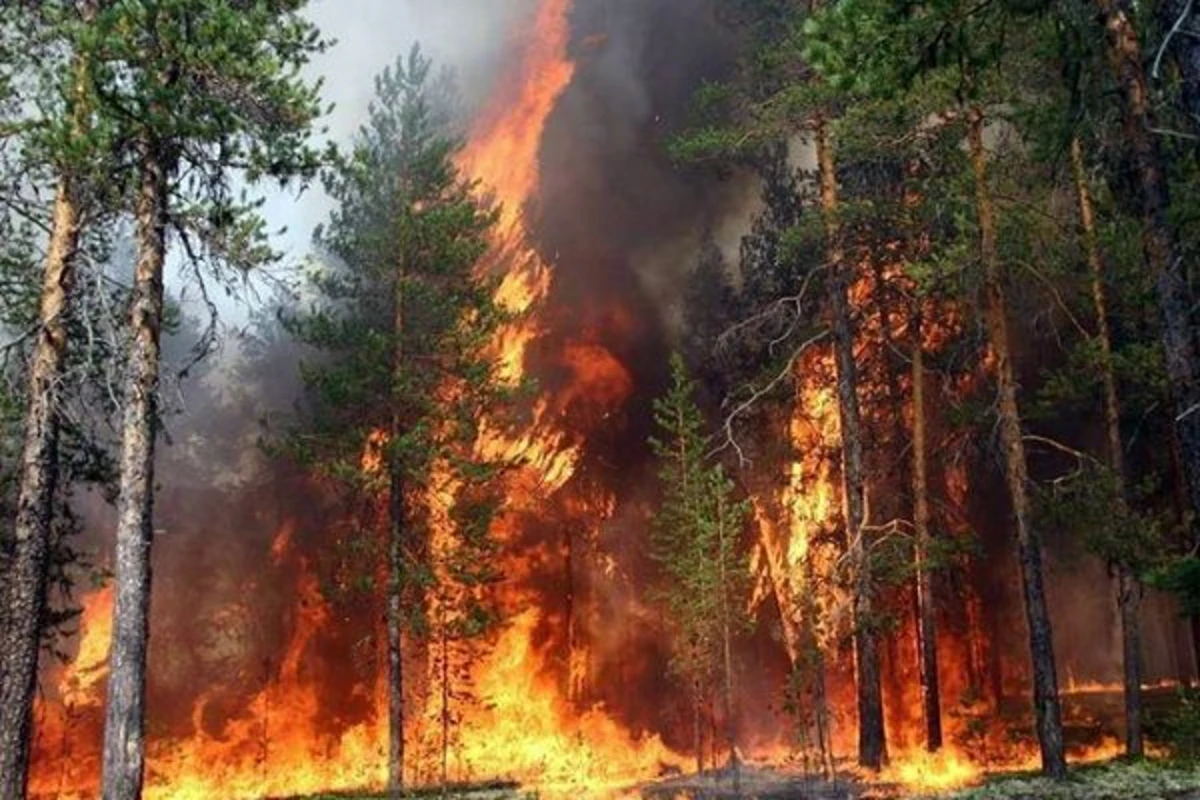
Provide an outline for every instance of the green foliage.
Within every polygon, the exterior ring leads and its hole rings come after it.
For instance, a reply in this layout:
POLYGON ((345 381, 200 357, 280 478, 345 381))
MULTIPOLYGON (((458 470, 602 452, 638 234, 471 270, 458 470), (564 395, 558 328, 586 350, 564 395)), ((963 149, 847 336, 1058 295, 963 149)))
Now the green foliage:
POLYGON ((1089 551, 1107 563, 1125 567, 1137 575, 1149 574, 1167 559, 1167 552, 1160 524, 1152 516, 1139 512, 1124 498, 1125 489, 1110 470, 1098 462, 1087 460, 1080 464, 1075 473, 1038 488, 1036 496, 1038 513, 1047 530, 1053 530, 1085 545, 1089 551))
MULTIPOLYGON (((492 613, 483 602, 483 589, 496 579, 490 528, 498 503, 493 491, 500 465, 478 457, 473 450, 485 417, 494 422, 511 387, 503 386, 490 347, 504 314, 493 302, 495 283, 475 274, 497 212, 479 197, 478 186, 460 175, 452 160, 462 144, 450 129, 448 82, 433 75, 431 61, 416 48, 379 76, 368 122, 359 130, 352 157, 328 174, 325 188, 338 205, 314 237, 321 256, 308 274, 309 307, 282 315, 286 329, 321 355, 301 366, 308 397, 307 411, 282 446, 350 495, 378 496, 396 479, 403 483, 406 536, 412 536, 406 573, 411 586, 442 592, 452 583, 457 597, 471 600, 456 617, 454 637, 471 637, 485 629, 492 613), (458 544, 432 564, 427 545, 433 525, 448 514, 458 544), (363 469, 362 458, 372 436, 385 435, 378 469, 363 469)), ((354 541, 365 546, 349 554, 348 573, 367 588, 381 556, 376 526, 368 519, 354 541)), ((418 602, 409 608, 415 630, 429 627, 418 602)))
POLYGON ((1152 713, 1148 725, 1152 737, 1167 747, 1172 757, 1180 761, 1200 767, 1200 690, 1190 687, 1183 687, 1178 690, 1176 700, 1169 708, 1157 713, 1152 713))
POLYGON ((702 691, 710 690, 721 668, 721 645, 727 630, 732 635, 747 625, 748 561, 740 543, 749 514, 748 502, 736 500, 734 485, 720 464, 709 464, 707 457, 710 441, 704 430, 704 420, 695 400, 696 388, 689 376, 681 356, 671 357, 672 384, 666 394, 654 402, 654 415, 659 434, 650 441, 657 460, 662 499, 652 518, 651 553, 662 569, 662 587, 659 594, 675 632, 672 668, 680 678, 702 691))
POLYGON ((332 156, 332 150, 318 150, 309 139, 323 110, 319 100, 320 84, 300 74, 313 57, 329 46, 303 12, 307 0, 277 0, 248 4, 231 0, 139 0, 101 4, 95 21, 79 27, 77 48, 91 63, 95 134, 117 144, 116 150, 131 168, 117 170, 114 189, 133 202, 132 181, 149 158, 158 161, 167 173, 169 199, 165 219, 192 266, 191 277, 201 283, 214 276, 232 292, 241 273, 277 261, 261 211, 263 199, 238 186, 256 186, 265 182, 305 185, 332 156))
POLYGON ((1156 588, 1176 594, 1180 601, 1181 613, 1187 616, 1200 616, 1200 557, 1190 554, 1165 562, 1147 576, 1147 583, 1156 588))
POLYGON ((846 0, 826 5, 804 22, 804 58, 837 89, 859 96, 888 97, 908 90, 917 80, 946 69, 953 69, 960 77, 957 90, 971 96, 981 88, 976 78, 1003 55, 1008 18, 1003 3, 970 3, 963 0, 937 0, 919 7, 893 0, 846 0))

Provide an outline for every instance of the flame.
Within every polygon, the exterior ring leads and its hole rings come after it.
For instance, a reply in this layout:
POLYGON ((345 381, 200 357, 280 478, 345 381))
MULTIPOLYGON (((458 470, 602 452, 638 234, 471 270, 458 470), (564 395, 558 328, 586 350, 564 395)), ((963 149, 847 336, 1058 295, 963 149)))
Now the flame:
POLYGON ((101 681, 108 675, 107 663, 111 633, 114 591, 110 585, 96 591, 83 599, 79 628, 81 635, 78 649, 69 667, 65 671, 56 686, 65 706, 86 705, 97 702, 101 681))
POLYGON ((493 775, 537 784, 541 793, 575 798, 584 790, 590 798, 618 792, 626 786, 656 775, 664 766, 681 762, 656 736, 636 737, 612 719, 600 705, 578 713, 562 696, 557 686, 544 677, 544 655, 533 646, 534 632, 541 620, 537 610, 529 610, 512 619, 484 668, 478 672, 480 694, 487 699, 485 709, 468 723, 468 730, 456 756, 476 774, 493 775))
POLYGON ((884 769, 880 777, 883 782, 897 784, 914 793, 938 792, 971 785, 980 781, 985 775, 984 769, 973 760, 954 749, 944 749, 935 753, 919 750, 906 752, 893 759, 892 764, 884 769))
MULTIPOLYGON (((415 746, 409 772, 422 779, 438 775, 436 751, 445 750, 451 780, 506 778, 534 785, 544 797, 613 796, 686 762, 658 736, 626 724, 604 703, 580 701, 591 678, 589 644, 568 634, 565 649, 546 637, 546 629, 565 626, 561 613, 541 607, 528 585, 538 562, 552 558, 553 543, 520 543, 524 519, 541 520, 552 500, 569 520, 593 528, 616 513, 614 494, 571 492, 585 452, 587 431, 599 431, 635 390, 629 369, 611 351, 582 335, 543 355, 564 380, 532 402, 526 425, 514 431, 485 418, 476 452, 521 465, 506 476, 506 502, 494 531, 505 547, 501 600, 510 618, 485 646, 432 639, 414 660, 425 659, 407 737, 415 746), (443 709, 436 699, 452 668, 457 682, 465 671, 474 697, 453 699, 454 741, 438 741, 443 709)), ((284 647, 265 678, 230 677, 246 695, 235 711, 222 710, 221 686, 200 697, 184 718, 188 729, 149 734, 146 798, 249 798, 382 787, 386 776, 386 669, 354 690, 354 699, 375 712, 352 720, 332 719, 322 704, 329 666, 314 654, 317 643, 342 623, 319 589, 316 568, 297 553, 295 522, 282 523, 265 557, 281 581, 294 573, 296 599, 284 647)), ((792 664, 800 663, 811 640, 828 660, 834 751, 849 754, 854 736, 852 665, 838 646, 850 628, 848 596, 837 577, 841 504, 838 414, 832 351, 816 346, 797 363, 794 408, 780 424, 793 453, 769 491, 752 496, 758 536, 752 551, 755 609, 772 595, 781 613, 782 641, 792 664)), ((504 380, 516 384, 525 379, 530 348, 546 340, 545 306, 553 288, 554 268, 536 249, 532 230, 540 184, 539 156, 547 121, 576 72, 568 53, 570 0, 540 0, 517 63, 475 125, 457 165, 500 203, 499 221, 481 271, 501 277, 496 301, 514 316, 492 343, 504 380)), ((95 797, 99 773, 99 722, 112 612, 112 589, 103 589, 83 598, 82 633, 73 662, 56 674, 54 695, 40 702, 33 786, 34 796, 95 797)), ((976 783, 990 767, 1035 768, 1037 751, 1027 743, 1008 743, 998 722, 971 740, 974 722, 999 717, 986 699, 963 703, 959 715, 944 713, 947 745, 934 755, 920 749, 920 709, 911 668, 892 664, 904 687, 884 693, 893 762, 878 778, 914 791, 934 791, 976 783)), ((942 631, 939 636, 945 710, 967 693, 970 665, 982 662, 978 642, 942 631)), ((430 551, 437 570, 457 545, 449 513, 459 488, 442 475, 427 501, 434 510, 430 551)), ((940 307, 927 313, 922 343, 935 351, 964 325, 960 311, 940 307)), ((866 319, 859 336, 866 361, 883 351, 885 334, 898 341, 910 335, 901 314, 886 331, 878 318, 866 319)), ((964 515, 971 488, 962 462, 944 464, 946 513, 964 515)), ((358 466, 368 476, 382 471, 389 434, 377 429, 364 442, 358 466)), ((1073 761, 1101 760, 1120 753, 1117 741, 1106 739, 1072 753, 1073 761)), ((427 599, 429 618, 444 628, 456 598, 441 594, 427 599)), ((611 553, 596 553, 597 573, 616 585, 622 569, 611 553)), ((755 747, 779 764, 793 748, 766 740, 755 747)), ((868 304, 876 287, 865 277, 850 290, 855 304, 868 304)), ((1120 691, 1106 684, 1070 683, 1064 695, 1120 691)), ((979 628, 980 599, 973 595, 965 602, 972 632, 979 628)), ((882 273, 884 280, 900 280, 899 256, 882 273)), ((895 636, 907 648, 913 634, 910 619, 895 636)), ((239 599, 227 612, 231 617, 246 610, 239 599)))

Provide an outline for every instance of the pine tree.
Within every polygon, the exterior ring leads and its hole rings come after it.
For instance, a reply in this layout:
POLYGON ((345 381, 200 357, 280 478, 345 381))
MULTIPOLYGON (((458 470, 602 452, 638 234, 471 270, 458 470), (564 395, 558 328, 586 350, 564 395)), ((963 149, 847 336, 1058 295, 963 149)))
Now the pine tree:
POLYGON ((325 360, 305 367, 303 376, 312 398, 312 412, 291 439, 294 453, 351 488, 389 497, 386 543, 389 723, 389 787, 396 794, 403 787, 405 714, 402 640, 419 636, 431 625, 420 613, 427 592, 456 603, 448 628, 440 633, 448 639, 479 636, 487 627, 486 593, 476 591, 493 580, 489 532, 494 503, 488 489, 497 467, 472 452, 481 422, 505 392, 489 347, 503 315, 493 301, 494 283, 475 274, 497 213, 481 198, 478 186, 460 174, 452 160, 462 144, 451 127, 446 81, 433 74, 431 61, 416 48, 378 77, 369 121, 359 132, 353 159, 330 178, 327 189, 338 205, 315 241, 324 256, 309 285, 318 299, 312 308, 287 320, 298 339, 327 353, 325 360), (449 493, 456 543, 446 561, 430 550, 431 503, 449 493), (385 486, 359 470, 359 455, 366 441, 382 437, 385 486))
POLYGON ((135 230, 136 249, 122 395, 123 411, 115 559, 116 593, 105 725, 103 795, 111 800, 139 797, 144 771, 145 666, 148 627, 155 439, 158 427, 158 393, 163 317, 164 266, 170 239, 179 243, 191 277, 207 292, 206 283, 215 279, 231 289, 242 272, 275 260, 256 201, 234 192, 238 176, 250 185, 269 179, 281 182, 314 176, 321 157, 307 142, 320 111, 316 89, 297 74, 310 57, 325 47, 314 27, 301 14, 304 0, 278 0, 250 5, 230 0, 104 3, 82 33, 92 59, 96 122, 118 142, 128 181, 118 185, 135 230))
POLYGON ((658 434, 650 441, 657 460, 662 499, 652 518, 651 552, 663 571, 662 600, 675 633, 672 669, 691 688, 693 705, 693 730, 698 769, 703 770, 702 707, 712 690, 721 691, 730 765, 737 769, 732 639, 745 624, 748 566, 739 542, 749 511, 747 503, 736 500, 735 487, 720 464, 708 463, 709 437, 704 434, 704 420, 695 398, 696 388, 677 353, 671 360, 672 383, 665 395, 654 402, 654 413, 658 434))
POLYGON ((860 96, 892 98, 927 87, 952 86, 954 101, 941 113, 964 123, 973 197, 973 214, 981 288, 981 309, 996 381, 1000 446, 1004 456, 1005 476, 1013 517, 1034 675, 1034 705, 1044 770, 1057 778, 1065 775, 1061 717, 1050 619, 1044 591, 1040 535, 1034 526, 1029 490, 1029 472, 1010 337, 1006 269, 1001 249, 989 154, 985 139, 994 68, 1007 51, 1000 42, 1011 21, 1007 10, 996 7, 970 8, 953 2, 925 15, 909 15, 905 8, 888 0, 841 3, 809 21, 809 58, 836 87, 860 96))
MULTIPOLYGON (((746 282, 753 291, 751 318, 765 320, 780 316, 764 313, 764 309, 788 309, 781 336, 769 339, 766 354, 792 347, 791 365, 799 367, 799 351, 812 342, 801 338, 799 320, 826 319, 833 343, 842 438, 842 472, 845 545, 850 555, 860 764, 877 770, 887 757, 871 556, 872 538, 866 526, 866 479, 858 365, 854 351, 858 340, 857 321, 849 302, 849 289, 857 277, 854 264, 846 256, 840 186, 843 177, 836 151, 835 126, 839 106, 838 95, 806 64, 804 21, 820 4, 739 4, 734 16, 750 33, 754 57, 734 84, 706 87, 697 98, 698 115, 693 129, 674 143, 674 156, 688 162, 750 163, 764 169, 768 187, 794 191, 793 210, 798 210, 806 188, 790 174, 780 181, 773 169, 792 170, 787 158, 788 144, 800 134, 812 145, 816 156, 815 197, 821 232, 817 234, 796 214, 782 230, 785 245, 759 239, 757 245, 778 250, 780 258, 766 260, 763 274, 747 273, 746 282), (825 301, 819 305, 805 299, 807 288, 815 275, 825 301), (806 250, 800 239, 819 241, 819 254, 806 250)), ((769 369, 778 370, 775 359, 761 354, 769 369)), ((788 204, 768 203, 768 208, 788 212, 788 204)), ((761 324, 745 330, 770 328, 761 324)))
MULTIPOLYGON (((52 619, 46 608, 50 574, 70 555, 55 533, 65 507, 56 502, 73 479, 69 465, 60 465, 60 451, 70 446, 72 431, 62 431, 68 381, 68 340, 80 332, 74 302, 76 275, 82 251, 88 247, 83 231, 86 216, 94 223, 105 211, 98 184, 111 142, 105 132, 96 129, 93 110, 95 57, 86 38, 99 4, 90 0, 76 4, 49 3, 40 7, 6 8, 0 20, 0 37, 9 53, 0 83, 5 90, 19 84, 39 101, 16 107, 0 126, 0 135, 18 155, 5 184, 8 232, 5 266, 11 279, 26 257, 41 248, 36 236, 23 235, 36 225, 23 213, 38 218, 41 209, 29 208, 30 189, 44 175, 55 183, 48 221, 37 220, 48 231, 38 297, 26 299, 9 290, 5 312, 36 304, 36 319, 20 322, 31 340, 20 373, 27 397, 23 405, 10 401, 13 420, 23 427, 23 443, 15 463, 11 538, 5 535, 4 585, 3 646, 0 650, 0 794, 17 798, 24 795, 38 654, 47 623, 52 619)), ((6 312, 4 322, 17 323, 18 319, 6 312)), ((66 579, 58 570, 55 583, 66 579)))
MULTIPOLYGON (((1169 219, 1171 199, 1161 147, 1155 133, 1156 123, 1140 36, 1129 3, 1124 0, 1097 0, 1096 5, 1104 20, 1108 54, 1123 100, 1126 142, 1132 158, 1141 210, 1143 247, 1147 266, 1153 278, 1161 322, 1160 333, 1176 411, 1175 428, 1183 458, 1183 470, 1189 487, 1191 511, 1200 520, 1200 353, 1195 334, 1192 293, 1187 278, 1177 232, 1169 219)), ((1189 93, 1195 94, 1198 74, 1193 64, 1184 70, 1189 93)), ((1200 524, 1193 523, 1194 536, 1200 541, 1200 524)))

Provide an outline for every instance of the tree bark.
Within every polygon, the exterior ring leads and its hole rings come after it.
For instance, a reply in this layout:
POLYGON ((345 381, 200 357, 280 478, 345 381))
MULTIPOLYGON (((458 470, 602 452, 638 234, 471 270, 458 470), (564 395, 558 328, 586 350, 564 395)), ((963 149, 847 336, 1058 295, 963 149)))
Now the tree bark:
MULTIPOLYGON (((1162 324, 1161 333, 1168 375, 1176 408, 1175 428, 1180 442, 1193 515, 1200 514, 1200 364, 1192 321, 1192 301, 1175 232, 1166 218, 1170 200, 1162 156, 1154 132, 1154 117, 1149 98, 1141 46, 1126 0, 1096 0, 1107 29, 1108 51, 1124 99, 1125 133, 1134 158, 1142 209, 1143 250, 1155 282, 1156 297, 1162 324)), ((1193 531, 1200 542, 1200 526, 1193 517, 1193 531)))
POLYGON ((740 768, 737 752, 736 721, 734 715, 734 679, 732 661, 732 609, 729 594, 729 577, 727 573, 727 546, 725 524, 724 487, 719 485, 717 499, 717 524, 719 559, 719 573, 721 589, 722 638, 724 683, 724 711, 729 759, 729 764, 734 774, 736 794, 738 792, 740 781, 740 768))
MULTIPOLYGON (((81 212, 78 182, 70 166, 63 166, 57 184, 39 304, 38 329, 29 368, 26 418, 20 465, 17 507, 13 530, 14 550, 8 568, 0 630, 4 638, 0 650, 0 797, 17 799, 25 797, 32 726, 32 710, 45 605, 46 579, 52 537, 53 499, 57 485, 60 387, 68 345, 67 320, 75 278, 77 253, 81 229, 81 212)), ((87 124, 88 109, 84 99, 89 66, 81 56, 74 63, 76 94, 72 115, 75 132, 80 135, 87 124)), ((94 20, 95 1, 83 3, 80 14, 85 23, 94 20)))
POLYGON ((878 650, 872 623, 872 592, 869 553, 863 528, 865 513, 865 490, 860 409, 857 393, 857 370, 854 351, 854 334, 848 299, 849 282, 841 244, 840 225, 837 220, 839 200, 833 148, 826 123, 820 119, 814 127, 820 177, 820 198, 826 226, 826 251, 837 376, 843 462, 843 482, 847 542, 854 571, 854 640, 857 675, 857 704, 859 720, 859 764, 870 769, 880 769, 886 757, 886 747, 878 650))
POLYGON ((913 420, 912 443, 912 476, 915 542, 914 554, 916 577, 918 660, 926 733, 927 751, 934 752, 941 748, 943 739, 940 712, 940 688, 938 666, 936 616, 928 558, 930 538, 930 520, 924 387, 925 379, 920 313, 916 313, 913 320, 914 336, 912 363, 912 406, 913 420))
POLYGON ((0 797, 24 798, 28 764, 28 749, 32 731, 32 709, 45 603, 46 578, 53 518, 52 503, 57 481, 58 410, 60 387, 68 341, 66 319, 75 270, 74 262, 80 231, 80 212, 72 178, 64 174, 59 180, 55 198, 51 236, 43 276, 39 317, 39 330, 30 366, 27 414, 20 469, 21 475, 14 531, 15 546, 8 573, 5 638, 0 653, 0 797))
POLYGON ((168 185, 168 162, 158 143, 148 139, 140 144, 140 184, 135 208, 138 255, 135 269, 130 326, 132 335, 125 386, 115 566, 116 590, 105 725, 103 768, 103 796, 105 800, 135 800, 141 795, 144 767, 145 676, 150 598, 154 466, 161 331, 163 312, 163 273, 168 185))
MULTIPOLYGON (((402 599, 405 580, 404 548, 405 518, 405 481, 397 444, 403 432, 403 419, 398 405, 399 397, 392 396, 393 407, 389 444, 389 506, 387 632, 389 746, 388 753, 388 790, 393 799, 403 794, 405 742, 404 721, 404 690, 402 632, 402 599)), ((394 313, 393 328, 394 344, 392 369, 393 393, 398 392, 404 368, 404 272, 399 269, 394 288, 394 313)))
POLYGON ((983 140, 984 118, 981 110, 974 106, 969 113, 969 152, 975 180, 976 208, 980 230, 980 254, 984 272, 984 313, 990 348, 995 362, 1000 437, 1005 463, 1005 476, 1015 523, 1018 554, 1029 634, 1034 683, 1034 702, 1043 772, 1057 778, 1066 777, 1066 766, 1051 624, 1045 599, 1040 538, 1032 523, 1028 489, 1027 461, 1017 400, 1017 386, 1009 343, 1006 302, 997 243, 993 206, 987 179, 987 156, 983 140))
MULTIPOLYGON (((1090 273, 1093 304, 1096 317, 1104 405, 1105 427, 1110 467, 1117 485, 1117 503, 1126 506, 1126 481, 1120 425, 1120 406, 1114 367, 1111 330, 1109 325, 1103 261, 1098 244, 1094 207, 1087 179, 1081 143, 1076 136, 1071 142, 1071 158, 1081 222, 1083 243, 1090 273)), ((1122 626, 1124 699, 1126 722, 1126 754, 1139 757, 1143 752, 1139 604, 1141 591, 1139 583, 1129 564, 1119 562, 1116 566, 1117 578, 1117 602, 1122 626)))

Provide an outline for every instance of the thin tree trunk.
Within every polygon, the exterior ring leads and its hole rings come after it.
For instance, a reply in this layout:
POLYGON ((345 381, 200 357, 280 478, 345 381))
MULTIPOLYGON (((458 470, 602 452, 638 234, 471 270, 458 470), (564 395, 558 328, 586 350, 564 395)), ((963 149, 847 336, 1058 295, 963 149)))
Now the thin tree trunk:
POLYGON ((448 784, 448 763, 450 720, 450 693, 449 682, 450 678, 449 661, 450 656, 449 652, 448 623, 446 617, 445 600, 442 605, 441 618, 441 647, 442 651, 441 672, 441 781, 444 797, 448 784))
MULTIPOLYGON (((21 460, 17 508, 13 529, 14 549, 6 576, 7 591, 3 592, 4 609, 0 612, 0 634, 4 636, 0 652, 0 797, 17 799, 25 797, 32 726, 32 712, 46 596, 46 577, 52 537, 53 499, 57 484, 60 385, 68 346, 67 320, 75 278, 76 257, 81 229, 81 212, 76 180, 69 167, 64 167, 58 179, 40 298, 37 335, 29 369, 27 410, 21 460)), ((87 123, 88 109, 83 99, 88 66, 81 57, 74 64, 77 95, 73 112, 75 133, 81 134, 87 123)), ((86 2, 80 11, 85 24, 94 19, 95 2, 86 2)))
MULTIPOLYGON (((1097 239, 1094 208, 1087 180, 1084 160, 1080 140, 1076 137, 1071 140, 1071 157, 1081 218, 1084 246, 1091 276, 1092 295, 1097 324, 1097 338, 1100 350, 1105 423, 1110 468, 1117 483, 1118 501, 1123 507, 1126 503, 1126 483, 1120 422, 1120 406, 1115 375, 1111 331, 1109 326, 1103 262, 1097 239)), ((1117 563, 1117 599, 1122 628, 1124 695, 1126 722, 1126 755, 1139 756, 1143 753, 1139 604, 1141 593, 1139 582, 1127 563, 1117 563)))
MULTIPOLYGON (((1153 277, 1162 325, 1161 333, 1168 375, 1176 407, 1175 425, 1181 447, 1193 514, 1200 514, 1200 364, 1192 321, 1192 300, 1176 236, 1167 217, 1170 200, 1163 159, 1154 132, 1154 118, 1149 99, 1141 45, 1126 0, 1097 0, 1097 5, 1104 17, 1108 36, 1108 50, 1124 99, 1126 136, 1134 158, 1142 205, 1143 249, 1153 277)), ((1200 540, 1200 525, 1194 521, 1194 534, 1200 540)))
POLYGON ((1028 492, 1027 462, 1017 400, 1017 385, 1010 351, 1006 303, 997 244, 993 205, 987 181, 987 157, 983 140, 984 117, 980 109, 972 108, 969 113, 969 148, 976 186, 976 207, 980 229, 980 253, 984 268, 985 320, 997 378, 999 427, 1005 463, 1005 477, 1014 516, 1020 568, 1029 633, 1034 682, 1034 701, 1043 771, 1056 778, 1066 776, 1060 704, 1058 694, 1051 624, 1045 599, 1040 538, 1033 527, 1028 492))
POLYGON ((841 246, 840 226, 837 220, 839 200, 833 148, 825 121, 818 121, 815 136, 820 176, 820 199, 825 219, 832 323, 834 335, 843 459, 843 476, 847 541, 854 570, 854 637, 857 674, 857 704, 859 719, 859 764, 867 768, 879 769, 887 757, 883 715, 881 681, 876 637, 872 628, 872 592, 869 555, 864 533, 865 489, 853 327, 850 317, 847 271, 841 246))
POLYGON ((932 753, 942 746, 942 731, 940 711, 940 686, 938 668, 936 617, 929 564, 930 520, 924 386, 924 364, 920 313, 914 315, 914 338, 912 362, 912 405, 913 421, 912 444, 912 479, 914 512, 918 653, 918 659, 926 733, 926 747, 932 753))
POLYGON ((727 545, 726 541, 724 487, 718 487, 717 504, 717 520, 719 572, 721 588, 722 635, 724 686, 724 710, 730 766, 734 773, 735 785, 735 793, 738 789, 740 769, 737 752, 736 722, 734 715, 734 679, 732 661, 732 634, 731 630, 732 610, 729 595, 729 577, 727 573, 727 545))
POLYGON ((694 749, 696 756, 697 774, 703 773, 704 769, 703 739, 702 732, 702 694, 700 682, 697 678, 693 683, 693 727, 694 749))
MULTIPOLYGON (((402 641, 402 598, 405 580, 404 547, 405 510, 403 465, 398 452, 398 442, 403 432, 403 419, 397 404, 400 398, 392 396, 393 409, 389 443, 389 506, 387 630, 389 748, 388 753, 388 789, 392 798, 399 798, 403 792, 405 747, 403 654, 402 641)), ((404 356, 404 273, 397 273, 394 289, 394 316, 393 327, 394 345, 392 371, 393 393, 397 392, 403 375, 404 356)))
POLYGON ((826 685, 826 671, 824 654, 818 650, 815 657, 814 672, 814 709, 819 751, 823 774, 828 780, 836 779, 836 771, 832 740, 832 730, 826 685))
POLYGON ((144 769, 145 674, 149 622, 154 469, 161 330, 163 311, 163 266, 166 249, 165 235, 169 168, 160 146, 151 140, 141 143, 139 193, 136 201, 137 253, 130 322, 132 338, 125 385, 115 570, 116 589, 104 740, 103 789, 104 800, 136 800, 141 794, 144 769))
POLYGON ((39 317, 40 328, 30 366, 27 414, 21 464, 21 477, 14 531, 15 547, 7 576, 6 623, 3 646, 0 650, 0 797, 24 798, 32 724, 32 712, 45 603, 46 579, 53 517, 52 502, 57 481, 58 403, 67 343, 66 315, 74 273, 74 259, 79 237, 79 209, 69 176, 61 176, 55 198, 52 233, 43 276, 39 317))

